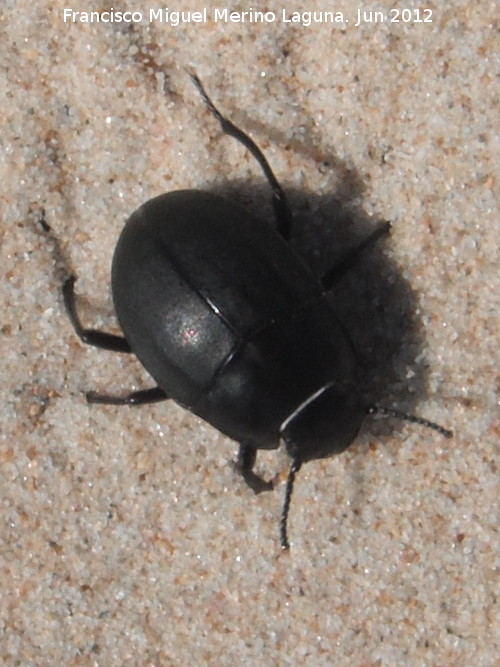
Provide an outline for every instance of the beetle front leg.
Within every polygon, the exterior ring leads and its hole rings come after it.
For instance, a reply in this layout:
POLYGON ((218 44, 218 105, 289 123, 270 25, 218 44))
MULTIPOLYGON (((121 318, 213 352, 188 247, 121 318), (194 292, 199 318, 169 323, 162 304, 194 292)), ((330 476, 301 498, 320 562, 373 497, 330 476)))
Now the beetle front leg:
POLYGON ((256 461, 257 449, 247 443, 242 442, 239 446, 238 456, 235 466, 237 470, 241 473, 248 486, 257 494, 266 491, 274 490, 274 485, 273 481, 266 481, 257 475, 253 470, 256 461))
POLYGON ((76 281, 76 276, 71 276, 65 282, 63 286, 63 294, 64 302, 67 313, 72 325, 80 339, 85 343, 99 348, 117 352, 130 353, 131 351, 129 344, 124 337, 92 329, 83 328, 76 309, 76 302, 74 290, 74 285, 76 281))

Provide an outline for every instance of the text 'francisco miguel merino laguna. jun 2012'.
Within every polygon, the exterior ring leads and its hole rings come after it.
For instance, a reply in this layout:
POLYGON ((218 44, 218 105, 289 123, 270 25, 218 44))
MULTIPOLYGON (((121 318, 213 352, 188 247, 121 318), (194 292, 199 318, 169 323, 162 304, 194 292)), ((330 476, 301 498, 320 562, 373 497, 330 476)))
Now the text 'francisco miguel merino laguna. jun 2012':
POLYGON ((63 19, 65 23, 127 23, 156 22, 175 27, 185 24, 232 23, 252 23, 269 24, 277 22, 295 24, 299 24, 305 27, 320 23, 329 23, 344 27, 350 23, 357 27, 363 24, 376 23, 432 23, 432 10, 427 8, 421 9, 407 9, 395 8, 384 11, 365 10, 360 8, 354 9, 351 16, 341 11, 290 11, 283 9, 278 12, 270 11, 260 11, 250 8, 245 11, 236 11, 225 8, 206 8, 196 11, 191 10, 173 11, 166 8, 129 11, 116 11, 112 8, 108 11, 75 11, 71 8, 63 8, 63 19))

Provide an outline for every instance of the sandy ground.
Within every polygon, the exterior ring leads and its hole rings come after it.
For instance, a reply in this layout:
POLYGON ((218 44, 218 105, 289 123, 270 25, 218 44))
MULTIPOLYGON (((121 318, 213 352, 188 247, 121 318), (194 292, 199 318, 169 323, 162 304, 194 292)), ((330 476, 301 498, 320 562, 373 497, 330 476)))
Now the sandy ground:
MULTIPOLYGON (((389 11, 394 2, 378 2, 385 21, 357 23, 357 10, 375 9, 341 0, 333 4, 349 23, 308 22, 308 12, 332 9, 324 2, 287 2, 287 9, 271 0, 266 23, 215 21, 218 5, 194 0, 184 10, 207 11, 207 22, 173 25, 148 16, 163 3, 113 2, 114 11, 142 11, 142 23, 65 21, 63 1, 6 1, 0 10, 2 103, 0 220, 2 281, 0 444, 0 663, 14 665, 495 665, 500 653, 498 506, 498 207, 498 45, 493 2, 431 3, 432 15, 410 2, 405 15, 389 11), (307 464, 298 478, 290 515, 291 552, 281 554, 277 530, 285 484, 256 498, 231 467, 237 445, 173 402, 136 409, 86 405, 84 393, 90 389, 120 393, 152 385, 135 358, 89 348, 77 339, 64 312, 60 290, 65 274, 77 272, 78 304, 87 325, 116 331, 108 278, 114 245, 127 216, 146 199, 171 189, 202 188, 225 192, 263 216, 272 217, 268 189, 252 157, 232 139, 223 136, 187 76, 186 67, 196 71, 219 107, 258 141, 288 193, 295 216, 293 244, 319 274, 384 219, 392 221, 392 237, 379 243, 332 291, 332 303, 360 352, 364 388, 375 402, 416 413, 454 429, 454 439, 400 420, 367 420, 351 448, 340 456, 307 464), (302 12, 302 23, 290 22, 293 10, 302 12)), ((288 458, 281 449, 258 457, 258 469, 265 477, 286 477, 288 458)), ((92 0, 86 10, 110 9, 92 0)), ((249 11, 251 6, 236 2, 232 10, 249 11)))

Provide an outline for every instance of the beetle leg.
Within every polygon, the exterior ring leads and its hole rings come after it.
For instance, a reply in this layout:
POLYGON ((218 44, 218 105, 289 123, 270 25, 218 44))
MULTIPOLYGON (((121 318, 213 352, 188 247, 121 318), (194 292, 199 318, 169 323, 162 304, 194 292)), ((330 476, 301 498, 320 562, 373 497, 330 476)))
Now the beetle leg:
POLYGON ((290 546, 288 538, 288 532, 287 528, 289 511, 290 505, 296 474, 301 470, 302 463, 299 459, 294 459, 290 468, 289 474, 286 487, 284 504, 280 521, 280 542, 283 550, 289 550, 290 546))
POLYGON ((224 133, 234 138, 242 144, 253 156, 257 161, 261 168, 273 192, 272 198, 277 224, 277 230, 283 237, 286 241, 290 239, 292 217, 285 193, 275 176, 267 160, 262 152, 255 142, 244 132, 221 114, 207 94, 200 80, 196 74, 188 72, 194 84, 198 90, 210 112, 219 122, 224 133))
POLYGON ((84 328, 77 313, 74 286, 76 280, 76 276, 71 276, 65 282, 63 286, 63 295, 65 307, 69 318, 78 336, 85 343, 100 348, 116 352, 130 353, 131 351, 129 344, 124 337, 92 329, 88 329, 84 328))
POLYGON ((390 222, 384 222, 379 226, 364 240, 356 246, 347 251, 344 257, 333 267, 321 278, 321 283, 326 291, 330 290, 336 282, 342 278, 355 264, 365 249, 371 246, 380 238, 389 234, 391 226, 390 222))
POLYGON ((236 466, 237 470, 241 473, 248 486, 257 494, 263 491, 269 491, 273 489, 274 485, 272 481, 266 481, 253 472, 253 468, 256 460, 257 449, 247 443, 241 442, 239 448, 236 466))
POLYGON ((169 396, 159 387, 153 387, 153 388, 132 392, 127 395, 122 397, 105 395, 92 391, 86 393, 87 402, 93 404, 125 405, 129 405, 133 406, 142 405, 168 400, 169 396))

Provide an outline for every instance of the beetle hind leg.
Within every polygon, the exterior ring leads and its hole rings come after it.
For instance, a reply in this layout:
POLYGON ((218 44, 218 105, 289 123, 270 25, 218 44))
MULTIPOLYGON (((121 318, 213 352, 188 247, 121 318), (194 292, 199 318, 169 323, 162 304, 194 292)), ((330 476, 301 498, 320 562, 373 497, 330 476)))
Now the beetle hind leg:
POLYGON ((273 490, 274 486, 273 481, 266 481, 257 475, 253 470, 256 461, 257 449, 247 443, 244 442, 240 443, 237 459, 235 466, 238 471, 242 474, 243 478, 249 487, 257 494, 266 491, 273 490))
POLYGON ((274 174, 266 158, 261 150, 251 137, 250 137, 227 118, 221 114, 206 92, 198 76, 192 72, 188 72, 189 75, 204 101, 207 107, 212 114, 219 122, 222 130, 225 134, 234 138, 244 146, 253 156, 257 161, 263 172, 272 190, 273 195, 272 199, 277 223, 277 231, 287 242, 290 238, 292 217, 285 193, 274 174))
POLYGON ((65 282, 63 286, 63 295, 65 307, 69 318, 76 333, 83 342, 92 346, 116 352, 130 353, 131 351, 129 344, 124 337, 109 333, 93 329, 88 329, 84 328, 77 313, 74 286, 76 280, 76 276, 71 276, 65 282))

